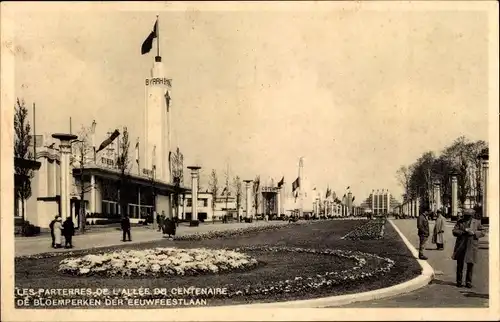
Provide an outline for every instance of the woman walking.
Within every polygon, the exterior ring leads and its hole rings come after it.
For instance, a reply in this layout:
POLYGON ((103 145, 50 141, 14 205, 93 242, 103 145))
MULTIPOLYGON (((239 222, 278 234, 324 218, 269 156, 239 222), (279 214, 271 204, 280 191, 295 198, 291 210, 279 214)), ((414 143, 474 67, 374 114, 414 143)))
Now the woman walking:
POLYGON ((445 219, 443 215, 442 214, 441 210, 437 210, 437 217, 435 223, 433 232, 432 243, 437 245, 437 250, 443 250, 444 248, 444 237, 445 219))
POLYGON ((62 221, 61 217, 58 216, 55 223, 54 224, 54 240, 55 248, 61 248, 62 240, 62 221))
POLYGON ((70 216, 64 221, 63 226, 63 232, 65 239, 65 248, 73 248, 72 242, 72 238, 74 235, 75 231, 74 224, 70 216))

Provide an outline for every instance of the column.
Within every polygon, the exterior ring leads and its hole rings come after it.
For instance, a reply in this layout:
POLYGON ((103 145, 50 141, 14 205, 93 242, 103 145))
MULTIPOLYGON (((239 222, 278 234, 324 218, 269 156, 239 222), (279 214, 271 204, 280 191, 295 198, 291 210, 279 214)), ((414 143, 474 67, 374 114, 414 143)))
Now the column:
POLYGON ((415 202, 415 213, 417 217, 419 216, 420 206, 420 202, 419 197, 416 197, 415 202))
POLYGON ((91 187, 90 186, 91 191, 90 198, 90 211, 91 213, 95 213, 96 211, 96 193, 95 178, 94 174, 92 174, 90 179, 90 183, 91 187))
POLYGON ((246 208, 245 221, 248 222, 248 220, 251 216, 250 215, 251 195, 251 186, 252 180, 244 180, 245 184, 246 192, 246 208))
POLYGON ((482 186, 483 190, 482 197, 482 218, 488 218, 487 204, 488 186, 488 178, 489 164, 488 155, 486 155, 486 159, 482 161, 482 175, 482 186))
POLYGON ((409 213, 410 217, 414 218, 415 217, 414 214, 414 208, 413 204, 414 202, 412 198, 409 202, 409 213))
POLYGON ((371 203, 372 213, 376 212, 375 211, 375 194, 374 190, 372 190, 371 199, 371 203))
POLYGON ((277 188, 277 211, 278 217, 280 216, 282 212, 281 211, 281 188, 277 188))
MULTIPOLYGON (((71 151, 71 147, 72 141, 76 140, 78 136, 71 134, 65 134, 57 133, 52 135, 53 138, 60 140, 59 146, 60 160, 60 192, 61 216, 63 221, 71 215, 70 203, 70 199, 69 197, 71 180, 70 179, 70 167, 69 163, 71 151)), ((76 227, 79 223, 74 223, 76 227)))
MULTIPOLYGON (((186 198, 184 193, 182 196, 182 218, 184 221, 186 217, 185 213, 186 203, 186 198)), ((212 206, 210 205, 209 205, 210 207, 212 206)))
POLYGON ((435 192, 434 196, 435 200, 435 209, 436 211, 442 208, 441 201, 441 189, 440 184, 439 182, 435 182, 435 192))
POLYGON ((198 185, 199 169, 202 167, 196 166, 191 166, 187 168, 191 170, 191 177, 192 181, 191 185, 192 207, 192 216, 190 224, 190 226, 197 226, 199 225, 197 209, 198 205, 198 185))
POLYGON ((481 213, 483 219, 489 218, 488 211, 487 203, 488 197, 488 185, 489 179, 488 181, 489 161, 489 150, 490 149, 486 148, 481 151, 479 157, 481 160, 481 174, 482 198, 481 202, 482 206, 482 215, 481 213))
POLYGON ((457 217, 458 209, 458 200, 457 196, 458 190, 458 186, 457 175, 453 172, 451 179, 451 215, 452 219, 457 217))

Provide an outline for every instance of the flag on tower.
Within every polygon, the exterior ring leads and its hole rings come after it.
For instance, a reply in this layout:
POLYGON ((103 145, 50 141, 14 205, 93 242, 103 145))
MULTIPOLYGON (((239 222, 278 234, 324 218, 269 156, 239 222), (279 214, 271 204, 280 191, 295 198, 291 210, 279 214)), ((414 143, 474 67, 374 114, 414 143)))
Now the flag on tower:
POLYGON ((329 187, 327 187, 326 196, 325 194, 325 199, 327 199, 330 195, 331 197, 331 191, 329 187))
POLYGON ((355 198, 354 196, 352 199, 352 202, 354 202, 355 198))
POLYGON ((153 31, 152 31, 144 41, 141 47, 141 54, 143 55, 149 52, 152 48, 154 38, 157 38, 157 27, 158 19, 157 19, 154 25, 153 31))
POLYGON ((227 191, 227 187, 224 187, 224 188, 221 194, 223 197, 225 195, 227 191))
POLYGON ((280 181, 279 181, 277 186, 278 186, 279 189, 282 185, 283 187, 284 181, 284 175, 280 181))
POLYGON ((300 186, 300 177, 298 177, 292 184, 292 191, 293 191, 297 190, 300 186))
POLYGON ((350 186, 349 186, 345 189, 348 190, 350 189, 350 186))
POLYGON ((110 136, 109 138, 103 141, 97 150, 96 153, 104 149, 112 143, 120 134, 120 132, 116 129, 110 136))

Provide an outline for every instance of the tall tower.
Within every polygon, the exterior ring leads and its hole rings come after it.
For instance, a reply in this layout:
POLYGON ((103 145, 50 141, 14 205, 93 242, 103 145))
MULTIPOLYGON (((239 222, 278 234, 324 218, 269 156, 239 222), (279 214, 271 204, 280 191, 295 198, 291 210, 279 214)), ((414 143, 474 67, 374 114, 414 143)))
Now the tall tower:
POLYGON ((154 165, 156 170, 154 179, 171 183, 170 150, 170 132, 171 116, 170 112, 171 88, 171 79, 166 78, 161 57, 157 54, 151 72, 151 77, 145 79, 145 112, 144 137, 145 141, 143 154, 144 156, 144 169, 152 170, 154 165))

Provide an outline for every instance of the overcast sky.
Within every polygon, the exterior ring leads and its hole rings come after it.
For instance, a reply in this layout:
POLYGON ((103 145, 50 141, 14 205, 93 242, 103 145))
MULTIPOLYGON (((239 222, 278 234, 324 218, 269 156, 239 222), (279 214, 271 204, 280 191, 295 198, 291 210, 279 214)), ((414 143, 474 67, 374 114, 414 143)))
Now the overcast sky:
POLYGON ((185 156, 185 166, 198 162, 203 168, 202 185, 206 185, 211 168, 222 172, 228 162, 233 173, 245 179, 273 176, 277 182, 283 175, 289 186, 296 177, 299 157, 305 156, 305 171, 313 186, 324 189, 329 185, 340 195, 349 184, 357 200, 365 199, 372 189, 388 189, 399 197, 401 190, 395 177, 398 166, 412 162, 425 150, 438 151, 462 134, 474 140, 488 138, 488 61, 487 14, 480 11, 374 10, 340 4, 326 9, 312 2, 308 10, 286 10, 258 9, 258 3, 250 10, 200 10, 150 11, 112 10, 100 11, 34 10, 26 4, 22 13, 16 13, 16 45, 20 54, 16 55, 15 95, 37 105, 36 126, 38 133, 69 132, 69 117, 73 118, 73 129, 97 120, 97 141, 104 140, 107 130, 127 125, 134 145, 136 137, 143 136, 144 79, 149 76, 155 52, 141 56, 140 46, 153 27, 156 15, 160 13, 160 48, 168 77, 173 79, 173 123, 172 146, 179 146, 185 156))

